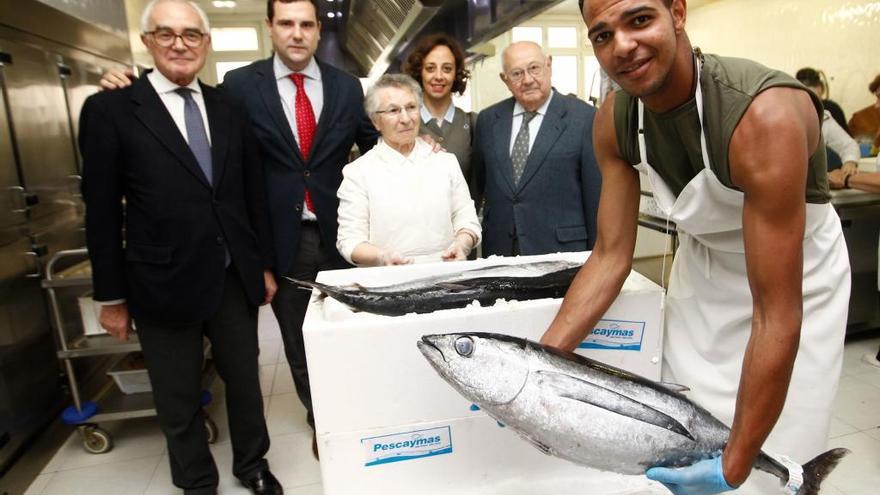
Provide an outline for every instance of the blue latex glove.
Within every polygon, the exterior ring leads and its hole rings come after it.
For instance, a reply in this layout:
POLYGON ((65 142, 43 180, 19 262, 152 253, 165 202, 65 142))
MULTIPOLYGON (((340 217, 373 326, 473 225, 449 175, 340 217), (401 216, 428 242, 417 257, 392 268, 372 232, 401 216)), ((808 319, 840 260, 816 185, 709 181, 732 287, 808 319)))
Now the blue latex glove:
POLYGON ((657 467, 647 470, 646 475, 649 479, 660 482, 675 495, 710 495, 735 490, 726 481, 723 475, 721 456, 701 461, 690 466, 679 468, 671 468, 657 467))

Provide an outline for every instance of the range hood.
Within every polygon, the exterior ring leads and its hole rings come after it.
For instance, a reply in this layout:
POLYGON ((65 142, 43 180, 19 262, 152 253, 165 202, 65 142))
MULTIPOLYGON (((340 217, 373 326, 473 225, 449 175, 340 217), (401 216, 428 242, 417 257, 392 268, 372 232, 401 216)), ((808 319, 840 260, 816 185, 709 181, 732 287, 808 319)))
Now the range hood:
POLYGON ((356 62, 358 75, 374 80, 390 69, 395 69, 406 55, 413 41, 423 34, 438 32, 446 32, 458 40, 466 50, 476 47, 509 30, 562 1, 555 0, 346 0, 346 14, 341 36, 343 49, 356 62))
POLYGON ((344 38, 344 47, 350 56, 354 59, 360 70, 369 79, 374 80, 384 73, 403 50, 441 9, 445 2, 441 0, 350 0, 344 38))

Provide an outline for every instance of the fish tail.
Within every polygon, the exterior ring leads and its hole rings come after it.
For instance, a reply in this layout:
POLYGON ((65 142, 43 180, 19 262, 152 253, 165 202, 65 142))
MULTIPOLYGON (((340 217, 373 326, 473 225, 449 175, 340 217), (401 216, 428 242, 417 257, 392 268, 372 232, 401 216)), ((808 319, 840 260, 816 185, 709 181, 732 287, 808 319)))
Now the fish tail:
POLYGON ((850 450, 843 448, 835 448, 820 454, 810 461, 803 465, 803 476, 804 480, 801 488, 797 491, 797 495, 818 495, 821 484, 833 470, 844 456, 850 453, 850 450))
POLYGON ((316 282, 296 279, 289 277, 285 276, 284 278, 294 284, 298 286, 298 288, 309 290, 316 289, 325 295, 328 295, 336 292, 333 288, 327 285, 316 282))

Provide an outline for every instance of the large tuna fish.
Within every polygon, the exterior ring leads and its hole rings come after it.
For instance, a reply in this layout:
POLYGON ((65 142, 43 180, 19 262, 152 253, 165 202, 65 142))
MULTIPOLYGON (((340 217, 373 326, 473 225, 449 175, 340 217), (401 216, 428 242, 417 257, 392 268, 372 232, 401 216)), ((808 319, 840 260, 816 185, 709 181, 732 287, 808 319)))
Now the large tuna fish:
MULTIPOLYGON (((488 333, 425 335, 417 346, 437 372, 464 397, 478 405, 492 417, 512 429, 543 452, 589 467, 631 475, 642 474, 651 466, 680 467, 720 454, 729 436, 729 428, 679 392, 685 387, 659 383, 572 353, 567 353, 524 339, 488 333)), ((789 467, 762 452, 755 461, 754 468, 776 475, 791 494, 816 495, 822 481, 849 450, 833 449, 818 456, 803 466, 803 484, 797 487, 798 472, 789 477, 789 467)), ((791 470, 799 471, 794 463, 791 470)))

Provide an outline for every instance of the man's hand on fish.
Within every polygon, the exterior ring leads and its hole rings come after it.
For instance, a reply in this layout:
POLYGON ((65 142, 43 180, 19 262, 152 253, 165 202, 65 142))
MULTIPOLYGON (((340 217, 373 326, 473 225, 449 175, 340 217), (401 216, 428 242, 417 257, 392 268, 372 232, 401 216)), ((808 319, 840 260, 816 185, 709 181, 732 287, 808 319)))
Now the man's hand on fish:
POLYGON ((724 477, 721 456, 704 460, 683 468, 669 468, 657 467, 649 469, 645 474, 649 479, 660 482, 675 495, 710 495, 735 490, 726 481, 724 477))

